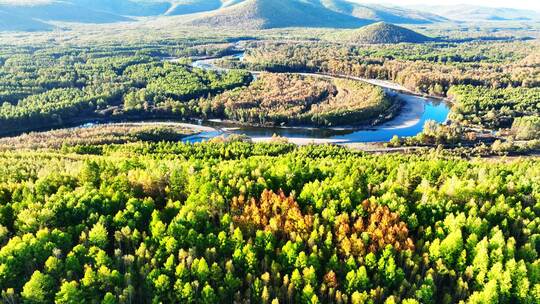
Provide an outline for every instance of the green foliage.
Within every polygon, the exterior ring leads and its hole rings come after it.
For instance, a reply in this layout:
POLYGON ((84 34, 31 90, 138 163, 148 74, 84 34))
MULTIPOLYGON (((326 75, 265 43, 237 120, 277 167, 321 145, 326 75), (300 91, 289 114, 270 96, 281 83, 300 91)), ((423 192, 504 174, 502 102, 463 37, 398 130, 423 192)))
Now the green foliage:
POLYGON ((92 245, 105 249, 108 243, 108 233, 106 227, 100 222, 96 224, 95 224, 91 230, 90 230, 88 235, 88 239, 91 245, 92 245))
POLYGON ((378 22, 350 32, 340 33, 336 39, 331 39, 334 40, 345 41, 350 43, 361 44, 385 44, 408 43, 422 43, 427 42, 433 39, 406 28, 383 22, 378 22))
MULTIPOLYGON (((124 74, 135 82, 138 86, 143 88, 137 91, 131 91, 124 96, 124 103, 125 109, 129 111, 136 110, 150 110, 148 108, 168 106, 172 104, 185 103, 196 98, 204 97, 247 84, 251 79, 251 75, 245 71, 233 71, 226 73, 220 73, 198 69, 193 69, 180 64, 166 62, 164 63, 157 63, 134 65, 127 68, 124 74)), ((188 110, 198 112, 197 108, 188 110)))
POLYGON ((331 80, 291 74, 280 74, 262 73, 250 86, 230 91, 216 97, 212 103, 212 113, 222 113, 229 119, 246 123, 264 124, 297 124, 331 126, 336 125, 363 125, 380 122, 382 117, 389 115, 401 106, 397 101, 392 108, 392 98, 379 87, 358 81, 338 79, 331 80))
POLYGON ((57 293, 55 299, 55 304, 79 304, 86 303, 86 300, 82 291, 76 281, 72 281, 68 282, 67 281, 61 284, 60 290, 57 293))
POLYGON ((226 73, 220 73, 195 69, 188 66, 189 58, 183 58, 177 63, 166 61, 162 58, 173 56, 224 55, 230 52, 231 44, 220 44, 206 45, 202 39, 195 45, 191 42, 179 42, 174 47, 164 43, 159 44, 101 45, 95 48, 70 46, 58 47, 41 46, 28 49, 24 47, 7 46, 0 48, 0 59, 4 53, 9 57, 0 66, 0 134, 18 133, 22 131, 33 130, 76 124, 104 118, 114 120, 137 114, 182 118, 203 117, 207 114, 201 106, 199 100, 251 82, 251 75, 244 71, 233 71, 226 73))
POLYGON ((64 154, 60 151, 44 152, 4 152, 0 154, 1 224, 8 230, 0 254, 0 285, 3 301, 37 303, 147 303, 158 302, 205 303, 247 301, 323 303, 345 301, 355 303, 420 303, 465 302, 534 303, 540 284, 538 245, 540 238, 539 222, 540 168, 535 161, 490 162, 446 159, 433 155, 368 155, 333 146, 296 146, 227 142, 198 144, 148 143, 101 146, 99 155, 64 154))
MULTIPOLYGON (((453 86, 447 94, 456 101, 455 113, 457 117, 469 123, 478 123, 490 127, 508 127, 512 125, 513 118, 524 116, 538 116, 540 113, 540 89, 536 88, 517 88, 495 89, 484 87, 474 87, 469 85, 467 86, 453 86)), ((523 128, 528 123, 533 122, 529 118, 521 121, 524 123, 523 128)), ((519 120, 518 123, 515 128, 519 128, 519 120)))
POLYGON ((516 139, 520 140, 524 140, 539 139, 540 137, 540 117, 536 116, 526 116, 524 117, 520 117, 515 119, 512 125, 512 131, 515 135, 516 139))
POLYGON ((36 270, 32 275, 29 281, 25 284, 21 293, 22 301, 23 303, 34 304, 39 304, 52 303, 53 293, 55 287, 55 283, 51 277, 36 270))

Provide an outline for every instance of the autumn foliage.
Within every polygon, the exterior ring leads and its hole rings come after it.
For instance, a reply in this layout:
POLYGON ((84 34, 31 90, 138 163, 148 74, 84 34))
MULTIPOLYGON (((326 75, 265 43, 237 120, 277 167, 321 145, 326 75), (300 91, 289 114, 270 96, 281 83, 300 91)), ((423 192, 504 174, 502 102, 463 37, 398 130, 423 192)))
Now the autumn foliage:
POLYGON ((232 209, 234 215, 233 220, 239 225, 250 230, 257 229, 261 229, 272 232, 276 234, 283 234, 290 237, 293 241, 298 236, 303 238, 307 238, 313 225, 313 217, 310 215, 304 215, 300 209, 298 204, 291 196, 287 197, 281 190, 277 194, 272 191, 266 189, 261 195, 260 200, 252 199, 247 201, 243 196, 233 198, 232 209))
POLYGON ((400 220, 399 216, 396 212, 392 212, 387 206, 382 206, 366 200, 361 204, 366 215, 354 219, 345 213, 338 216, 334 227, 335 236, 340 244, 341 253, 345 255, 362 256, 369 252, 375 253, 386 248, 387 245, 391 245, 397 250, 414 250, 414 244, 409 235, 407 224, 400 220))
MULTIPOLYGON (((387 207, 366 200, 362 202, 363 216, 351 217, 346 212, 336 217, 333 231, 341 252, 345 256, 363 256, 369 252, 375 253, 384 249, 388 244, 398 251, 405 250, 414 250, 414 242, 409 236, 409 230, 405 222, 401 221, 398 214, 387 207)), ((271 232, 277 235, 282 235, 292 240, 299 238, 306 240, 313 228, 313 215, 302 211, 293 197, 285 195, 283 191, 276 193, 270 190, 264 190, 259 200, 254 198, 248 200, 243 196, 233 198, 232 207, 233 221, 245 230, 252 231, 259 229, 271 232)))

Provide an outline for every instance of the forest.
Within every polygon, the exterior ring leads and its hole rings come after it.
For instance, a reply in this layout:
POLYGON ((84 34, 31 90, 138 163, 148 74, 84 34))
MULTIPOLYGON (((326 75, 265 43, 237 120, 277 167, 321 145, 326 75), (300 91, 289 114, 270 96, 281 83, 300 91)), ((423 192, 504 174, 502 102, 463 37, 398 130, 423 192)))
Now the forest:
MULTIPOLYGON (((189 107, 188 102, 197 98, 219 93, 225 90, 250 83, 251 77, 247 72, 233 72, 222 74, 195 69, 194 70, 181 63, 157 63, 150 56, 124 56, 90 59, 83 63, 64 62, 55 60, 56 67, 51 73, 66 74, 64 79, 56 83, 38 83, 37 93, 24 97, 22 91, 13 91, 8 87, 4 92, 4 102, 0 108, 0 122, 5 130, 23 130, 29 126, 40 127, 62 126, 81 117, 86 119, 106 116, 120 115, 139 110, 152 111, 156 108, 166 112, 176 112, 179 119, 188 115, 192 112, 200 113, 198 106, 189 107), (125 107, 119 108, 123 103, 125 107)), ((36 64, 35 71, 20 71, 29 69, 27 62, 17 63, 15 57, 6 61, 4 68, 12 74, 14 86, 34 86, 25 82, 35 80, 35 73, 47 73, 36 64), (22 80, 18 77, 29 77, 30 80, 22 80)), ((50 77, 45 76, 48 81, 57 79, 50 77)))
POLYGON ((492 128, 509 127, 514 122, 514 118, 526 116, 538 116, 540 113, 540 88, 517 88, 491 89, 483 87, 474 87, 470 86, 453 86, 448 93, 448 96, 454 100, 456 104, 453 117, 460 121, 465 121, 466 125, 470 123, 485 126, 492 128))
MULTIPOLYGON (((209 13, 207 20, 184 16, 134 17, 130 22, 79 25, 58 20, 52 32, 0 33, 0 280, 0 302, 8 304, 256 303, 347 304, 539 304, 540 300, 540 50, 540 23, 525 20, 481 22, 429 21, 433 14, 375 4, 369 7, 340 0, 246 0, 248 9, 224 8, 226 14, 209 13), (336 12, 316 15, 305 10, 307 2, 384 20, 407 16, 421 19, 405 27, 426 35, 424 43, 366 44, 350 35, 355 29, 278 27, 259 30, 248 27, 254 23, 265 29, 270 19, 286 21, 281 25, 337 25, 336 12), (366 143, 339 141, 358 131, 406 129, 417 135, 393 138, 388 142, 366 143), (194 27, 198 23, 232 23, 228 30, 194 27), (247 129, 264 130, 262 137, 237 135, 247 129), (307 144, 316 135, 321 142, 337 139, 336 144, 307 144), (294 134, 289 138, 266 133, 278 129, 294 134), (198 143, 204 133, 225 134, 198 143), (401 123, 383 125, 403 113, 401 123), (429 108, 438 122, 423 118, 429 108), (295 145, 293 139, 306 139, 305 145, 295 145), (370 78, 372 84, 357 79, 370 78)), ((108 14, 97 7, 121 10, 148 0, 84 0, 94 13, 108 14)), ((230 6, 244 1, 170 0, 170 14, 189 6, 230 6)), ((0 7, 0 28, 18 18, 0 7)), ((52 1, 51 15, 61 14, 55 8, 74 1, 52 1)))
MULTIPOLYGON (((193 113, 197 115, 201 112, 197 103, 187 101, 219 93, 228 89, 247 84, 251 81, 251 76, 245 72, 238 71, 222 74, 190 68, 186 63, 161 62, 160 58, 181 54, 199 54, 204 56, 220 53, 207 46, 208 50, 200 46, 195 50, 185 47, 182 53, 178 50, 168 50, 166 46, 156 46, 152 49, 136 48, 125 50, 117 46, 108 51, 105 47, 94 49, 70 49, 54 51, 48 48, 36 50, 27 55, 26 50, 17 48, 3 51, 16 53, 5 60, 0 70, 2 77, 1 94, 3 103, 0 107, 0 123, 4 132, 60 126, 81 120, 125 115, 142 109, 151 112, 157 108, 166 113, 174 113, 179 119, 193 113)), ((229 49, 230 45, 218 44, 212 47, 226 53, 229 49)))
POLYGON ((77 128, 70 128, 53 130, 46 132, 32 132, 23 134, 19 136, 0 138, 0 151, 24 149, 45 149, 49 148, 58 149, 63 149, 78 146, 84 147, 90 145, 119 144, 129 143, 143 141, 151 142, 170 141, 172 142, 181 140, 187 136, 195 134, 197 131, 181 124, 169 123, 153 123, 148 124, 128 123, 119 123, 115 124, 90 125, 77 128))
POLYGON ((46 46, 5 46, 0 49, 0 134, 7 135, 30 131, 77 125, 98 120, 103 121, 118 121, 138 119, 170 119, 179 120, 202 119, 225 119, 243 123, 272 124, 299 124, 325 126, 344 125, 367 125, 382 122, 398 112, 401 103, 392 101, 390 96, 374 86, 346 81, 335 81, 305 77, 267 74, 255 81, 249 72, 239 69, 223 72, 192 68, 191 61, 195 59, 234 54, 238 46, 225 40, 186 39, 182 41, 120 45, 102 43, 94 47, 72 46, 53 48, 46 46))
POLYGON ((316 78, 285 73, 308 72, 389 80, 417 93, 447 98, 453 103, 451 120, 463 127, 489 129, 510 129, 516 118, 538 115, 539 94, 538 49, 534 41, 483 41, 390 45, 349 45, 322 41, 285 42, 256 39, 232 42, 227 38, 197 38, 121 44, 100 42, 95 47, 68 45, 55 48, 45 45, 7 45, 0 48, 0 135, 17 135, 24 132, 79 125, 97 121, 114 122, 131 120, 167 119, 185 121, 190 120, 221 119, 243 124, 269 125, 362 126, 380 124, 400 113, 402 102, 380 88, 351 80, 316 78), (239 53, 239 49, 245 50, 245 58, 229 57, 216 61, 218 65, 239 68, 224 72, 192 68, 191 63, 194 59, 225 56, 239 53), (245 70, 266 70, 258 79, 245 70))
POLYGON ((239 142, 213 142, 198 144, 137 142, 124 144, 74 146, 70 149, 4 151, 0 153, 0 285, 3 303, 214 303, 218 302, 303 303, 536 303, 540 295, 540 204, 540 166, 533 160, 499 162, 442 157, 435 152, 424 155, 370 155, 335 146, 296 146, 288 144, 254 144, 239 142))
POLYGON ((255 70, 264 70, 272 72, 318 72, 336 75, 344 75, 395 81, 413 91, 438 96, 445 96, 450 87, 456 85, 470 85, 497 88, 516 87, 521 86, 531 88, 540 86, 540 76, 538 68, 538 46, 536 42, 497 42, 439 43, 402 45, 362 46, 324 43, 318 42, 306 43, 262 41, 249 44, 244 62, 225 62, 224 64, 255 70))
POLYGON ((367 125, 379 123, 400 109, 400 102, 379 87, 358 81, 338 79, 333 80, 292 74, 284 74, 262 73, 250 86, 228 91, 215 97, 211 104, 212 113, 219 117, 223 116, 235 121, 264 125, 269 124, 297 124, 322 126, 345 125, 367 125))
POLYGON ((392 81, 417 94, 437 99, 441 98, 450 105, 451 111, 446 124, 437 126, 428 121, 420 134, 406 138, 398 138, 387 144, 394 147, 403 146, 441 146, 462 155, 497 155, 510 153, 525 154, 538 151, 540 145, 535 117, 539 115, 540 96, 538 88, 540 84, 538 43, 534 41, 518 41, 514 40, 488 41, 473 40, 468 42, 438 42, 417 44, 358 45, 352 44, 326 43, 319 41, 284 42, 268 41, 245 42, 246 52, 241 61, 234 58, 221 60, 219 65, 258 71, 316 73, 339 77, 357 77, 392 81))

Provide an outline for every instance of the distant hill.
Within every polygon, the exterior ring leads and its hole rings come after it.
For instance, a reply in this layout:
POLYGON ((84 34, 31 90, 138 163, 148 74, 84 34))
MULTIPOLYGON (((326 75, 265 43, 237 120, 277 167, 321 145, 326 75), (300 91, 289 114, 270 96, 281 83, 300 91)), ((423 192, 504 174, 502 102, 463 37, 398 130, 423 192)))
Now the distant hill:
POLYGON ((8 0, 0 0, 0 12, 8 16, 0 21, 0 30, 9 31, 46 30, 53 28, 48 22, 66 22, 89 23, 108 23, 135 20, 130 16, 151 16, 163 14, 171 7, 171 3, 165 1, 115 0, 8 0))
MULTIPOLYGON (((61 0, 65 2, 70 2, 80 7, 96 11, 101 11, 123 16, 155 16, 163 14, 169 10, 173 5, 171 1, 176 1, 174 0, 61 0)), ((191 2, 194 0, 179 0, 186 2, 191 2)), ((200 1, 203 2, 211 2, 211 0, 200 1)))
POLYGON ((27 18, 23 16, 15 15, 13 13, 7 12, 0 10, 0 30, 7 31, 42 31, 51 30, 53 27, 50 25, 31 18, 27 18))
POLYGON ((338 39, 340 41, 358 44, 382 44, 405 43, 422 43, 435 40, 434 39, 421 34, 406 28, 383 22, 376 23, 366 26, 359 29, 350 31, 346 33, 341 33, 338 39))
POLYGON ((364 4, 356 3, 345 0, 320 0, 320 3, 329 9, 358 18, 376 21, 381 21, 400 24, 424 24, 449 21, 448 19, 429 12, 426 12, 398 7, 393 7, 374 4, 364 4))
POLYGON ((163 14, 166 15, 171 16, 178 15, 184 15, 211 11, 219 9, 223 6, 223 2, 220 0, 180 0, 171 3, 171 7, 163 14))
POLYGON ((485 22, 488 21, 540 21, 540 12, 529 10, 506 8, 499 8, 464 5, 442 6, 435 5, 433 6, 414 6, 415 9, 427 12, 435 13, 439 15, 452 20, 461 21, 485 22))
POLYGON ((99 23, 109 23, 125 21, 136 21, 138 17, 183 16, 170 20, 170 24, 218 27, 238 27, 246 29, 262 29, 292 27, 356 28, 368 24, 381 21, 394 24, 427 24, 452 21, 480 22, 485 21, 540 21, 540 13, 529 10, 491 8, 465 5, 453 6, 411 6, 407 8, 374 4, 362 4, 346 0, 0 0, 0 18, 0 31, 34 30, 46 30, 54 28, 56 22, 99 23))
POLYGON ((147 1, 135 0, 32 0, 23 0, 19 1, 11 0, 0 0, 0 10, 28 18, 38 19, 48 21, 62 21, 88 23, 104 23, 130 20, 129 16, 150 16, 161 15, 171 8, 172 4, 166 0, 162 1, 146 0, 147 1))
MULTIPOLYGON (((324 11, 330 10, 334 12, 364 20, 379 21, 402 24, 423 24, 448 21, 447 19, 431 13, 402 8, 371 4, 361 4, 345 0, 290 0, 288 5, 295 6, 295 2, 303 2, 324 11)), ((181 15, 204 12, 209 12, 241 3, 248 2, 251 0, 176 0, 171 9, 165 15, 181 15)))
MULTIPOLYGON (((99 6, 92 5, 92 9, 87 5, 81 5, 77 3, 79 1, 41 1, 36 3, 32 2, 25 2, 14 4, 7 4, 0 2, 0 10, 11 16, 18 16, 34 23, 36 22, 40 23, 50 21, 89 23, 106 23, 131 20, 130 18, 113 13, 106 10, 102 10, 99 6)), ((0 29, 6 30, 6 25, 0 29)))
POLYGON ((230 6, 219 9, 219 10, 197 16, 188 22, 188 25, 218 27, 236 27, 254 29, 263 29, 289 27, 322 27, 351 28, 361 26, 370 23, 370 21, 358 18, 334 11, 327 8, 316 1, 290 0, 246 0, 230 6))

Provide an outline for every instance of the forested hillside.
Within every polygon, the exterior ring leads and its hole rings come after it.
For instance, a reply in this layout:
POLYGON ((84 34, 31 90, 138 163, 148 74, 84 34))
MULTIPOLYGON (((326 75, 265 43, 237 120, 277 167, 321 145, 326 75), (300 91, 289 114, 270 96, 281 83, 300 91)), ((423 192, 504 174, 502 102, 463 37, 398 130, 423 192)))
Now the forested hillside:
POLYGON ((344 28, 354 28, 371 23, 371 21, 357 18, 352 16, 333 11, 313 1, 283 0, 246 0, 235 5, 211 12, 202 16, 197 16, 186 24, 207 27, 222 27, 250 29, 263 29, 289 27, 321 27, 344 28))
POLYGON ((5 303, 217 303, 250 302, 271 303, 458 303, 536 303, 540 295, 539 225, 540 169, 537 161, 500 162, 468 161, 441 158, 435 155, 417 156, 370 156, 331 146, 256 145, 234 142, 198 144, 143 143, 115 146, 79 146, 63 149, 83 154, 65 154, 58 152, 4 152, 0 154, 0 286, 5 303))
POLYGON ((436 39, 428 37, 412 30, 406 28, 383 22, 379 22, 361 28, 356 30, 352 30, 348 32, 343 32, 332 36, 337 36, 334 40, 342 41, 354 44, 384 44, 407 43, 422 43, 436 40, 436 39))
POLYGON ((344 0, 313 0, 318 1, 327 8, 338 12, 356 17, 361 19, 365 19, 377 21, 382 21, 391 23, 408 24, 428 24, 449 21, 435 13, 427 13, 419 10, 415 10, 408 7, 398 7, 394 6, 380 5, 373 3, 361 3, 344 0))

